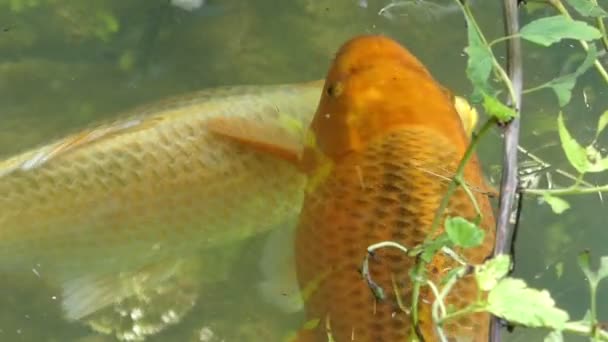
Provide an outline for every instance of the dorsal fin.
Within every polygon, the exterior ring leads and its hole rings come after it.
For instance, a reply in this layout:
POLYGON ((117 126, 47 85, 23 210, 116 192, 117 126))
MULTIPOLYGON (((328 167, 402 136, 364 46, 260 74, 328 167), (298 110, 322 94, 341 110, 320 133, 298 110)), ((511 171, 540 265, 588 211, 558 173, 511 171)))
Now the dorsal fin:
POLYGON ((0 176, 6 175, 18 170, 28 171, 37 168, 51 160, 88 145, 94 143, 110 138, 117 135, 143 129, 162 121, 163 116, 156 116, 145 118, 134 118, 122 120, 93 129, 85 130, 67 137, 49 145, 24 153, 0 163, 0 176))

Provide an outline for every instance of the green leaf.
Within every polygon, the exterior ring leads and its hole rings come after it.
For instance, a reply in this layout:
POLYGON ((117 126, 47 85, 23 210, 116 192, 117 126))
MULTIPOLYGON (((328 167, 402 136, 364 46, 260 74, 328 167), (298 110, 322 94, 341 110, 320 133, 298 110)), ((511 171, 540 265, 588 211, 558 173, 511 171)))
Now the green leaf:
POLYGON ((589 46, 586 56, 582 64, 576 69, 574 73, 577 77, 581 75, 589 69, 594 63, 598 56, 597 48, 596 47, 594 43, 590 43, 589 46))
POLYGON ((548 193, 544 192, 546 193, 543 193, 543 198, 545 202, 549 204, 554 213, 559 214, 563 213, 566 210, 570 208, 570 207, 569 203, 562 199, 558 197, 553 196, 548 193))
POLYGON ((496 97, 490 96, 483 92, 483 107, 487 114, 497 118, 499 121, 504 122, 510 121, 512 119, 518 115, 515 110, 505 105, 499 100, 496 97))
POLYGON ((485 232, 474 224, 461 217, 447 218, 445 224, 445 230, 447 235, 451 242, 452 242, 457 246, 468 248, 479 246, 483 241, 485 236, 485 232))
POLYGON ((593 64, 597 57, 597 49, 594 44, 589 44, 589 49, 583 63, 572 73, 558 77, 548 82, 546 86, 553 89, 557 96, 560 107, 567 105, 570 102, 572 90, 576 84, 576 79, 590 68, 593 64))
POLYGON ((608 157, 603 159, 600 151, 596 149, 593 145, 590 145, 585 148, 587 162, 588 164, 587 172, 592 172, 596 173, 598 172, 602 172, 608 169, 608 157))
POLYGON ((488 80, 493 67, 493 56, 491 51, 482 40, 475 28, 476 26, 467 19, 467 24, 468 46, 464 49, 468 56, 466 72, 467 76, 475 88, 475 94, 482 90, 485 91, 489 91, 489 87, 488 80))
POLYGON ((601 38, 601 32, 594 27, 589 25, 585 22, 569 19, 562 15, 547 17, 535 20, 521 28, 520 33, 521 37, 529 41, 545 46, 549 46, 554 43, 558 42, 563 39, 575 39, 588 41, 601 38))
POLYGON ((445 246, 449 246, 451 242, 447 235, 445 233, 440 235, 429 243, 423 246, 420 256, 422 260, 428 263, 431 262, 434 256, 441 248, 445 246))
POLYGON ((578 259, 579 266, 585 275, 592 284, 596 284, 604 278, 608 277, 608 256, 604 256, 600 258, 600 264, 597 272, 591 271, 590 260, 590 251, 585 251, 579 254, 578 259))
POLYGON ((564 266, 563 262, 558 262, 555 266, 556 277, 559 278, 561 278, 563 274, 564 270, 564 266))
POLYGON ((530 327, 545 327, 557 330, 562 330, 569 318, 568 313, 556 307, 554 301, 551 297, 548 291, 529 288, 523 280, 511 278, 504 278, 488 294, 486 309, 495 315, 503 318, 511 322, 521 324, 530 327))
POLYGON ((483 291, 488 291, 494 288, 500 279, 507 275, 510 269, 510 263, 511 263, 509 255, 501 254, 493 258, 488 260, 482 265, 476 266, 475 273, 476 280, 480 289, 483 291))
POLYGON ((553 331, 547 335, 544 339, 544 342, 563 342, 563 336, 561 332, 562 331, 553 331))
POLYGON ((600 264, 599 268, 597 272, 598 281, 600 281, 605 278, 608 277, 608 256, 602 256, 600 259, 600 264))
POLYGON ((563 107, 569 103, 571 99, 572 90, 576 83, 576 77, 565 78, 555 79, 550 82, 548 86, 552 88, 556 95, 558 99, 559 106, 563 107))
POLYGON ((598 125, 596 133, 596 138, 599 136, 608 124, 608 110, 601 115, 598 121, 598 125))
POLYGON ((586 149, 580 145, 578 143, 570 134, 565 126, 562 113, 560 112, 558 116, 558 130, 561 143, 563 149, 570 164, 580 173, 585 173, 589 168, 589 163, 587 159, 586 149))
POLYGON ((585 275, 588 279, 590 283, 595 284, 597 280, 596 279, 596 274, 591 270, 590 265, 590 253, 589 251, 585 251, 579 254, 577 259, 579 266, 585 275))
POLYGON ((599 5, 589 0, 567 0, 568 4, 574 8, 577 12, 583 16, 592 17, 603 17, 608 16, 608 13, 602 9, 599 5))
POLYGON ((580 322, 582 322, 586 323, 590 325, 592 320, 591 311, 589 310, 587 310, 584 315, 580 322))

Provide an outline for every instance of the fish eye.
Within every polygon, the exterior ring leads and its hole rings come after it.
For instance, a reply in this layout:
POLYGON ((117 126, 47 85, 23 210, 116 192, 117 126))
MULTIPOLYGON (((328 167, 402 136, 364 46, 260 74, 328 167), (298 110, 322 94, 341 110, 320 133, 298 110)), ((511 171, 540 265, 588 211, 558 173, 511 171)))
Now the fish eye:
POLYGON ((334 98, 339 96, 342 92, 343 88, 342 84, 339 82, 332 84, 327 86, 326 92, 328 96, 334 97, 334 98))

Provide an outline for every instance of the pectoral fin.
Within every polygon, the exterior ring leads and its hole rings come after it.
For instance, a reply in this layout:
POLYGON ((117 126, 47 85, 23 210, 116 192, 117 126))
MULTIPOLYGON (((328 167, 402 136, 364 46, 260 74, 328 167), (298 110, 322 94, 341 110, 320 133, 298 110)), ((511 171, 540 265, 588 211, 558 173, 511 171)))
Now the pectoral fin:
POLYGON ((207 120, 207 126, 209 131, 247 146, 259 152, 269 154, 299 166, 304 145, 302 135, 297 133, 281 124, 277 122, 272 123, 266 122, 258 122, 253 119, 238 117, 217 117, 207 120))
POLYGON ((260 292, 263 298, 269 303, 276 306, 286 313, 293 313, 302 310, 303 304, 295 270, 294 244, 296 223, 295 220, 290 220, 279 227, 275 228, 268 236, 260 259, 260 271, 264 277, 263 281, 257 284, 257 288, 260 292))
POLYGON ((314 319, 308 321, 304 323, 300 330, 294 333, 290 334, 283 339, 284 342, 312 342, 316 341, 316 329, 318 329, 321 322, 321 319, 314 319))
POLYGON ((172 282, 183 283, 183 277, 194 277, 198 272, 200 265, 199 261, 195 259, 177 259, 147 266, 135 271, 97 274, 93 273, 74 278, 65 279, 62 283, 62 305, 65 316, 68 320, 80 320, 93 314, 111 305, 120 303, 126 299, 135 296, 149 297, 159 286, 172 282))

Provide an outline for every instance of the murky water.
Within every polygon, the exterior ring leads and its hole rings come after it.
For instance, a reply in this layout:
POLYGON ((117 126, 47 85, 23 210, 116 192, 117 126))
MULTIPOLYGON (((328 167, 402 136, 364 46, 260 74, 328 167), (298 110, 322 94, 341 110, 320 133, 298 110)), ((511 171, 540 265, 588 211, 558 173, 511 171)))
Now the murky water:
MULTIPOLYGON (((268 0, 208 0, 202 7, 189 11, 170 5, 168 1, 143 1, 98 0, 91 2, 60 0, 52 1, 0 0, 0 155, 5 156, 48 141, 65 133, 115 115, 135 105, 190 91, 222 85, 280 83, 313 80, 323 76, 333 53, 346 39, 360 33, 385 33, 406 44, 429 68, 438 80, 458 94, 469 94, 470 87, 464 73, 466 61, 463 51, 466 36, 463 18, 449 0, 435 1, 440 7, 424 6, 425 1, 416 1, 416 6, 393 7, 387 16, 389 0, 297 0, 280 2, 268 0)), ((285 314, 262 299, 254 287, 261 279, 258 265, 265 236, 201 255, 206 265, 194 308, 176 325, 149 339, 153 341, 274 341, 298 326, 300 316, 285 314)), ((569 311, 572 317, 581 318, 588 305, 586 283, 576 264, 576 253, 589 248, 595 256, 608 254, 605 203, 597 196, 568 197, 572 208, 560 216, 553 215, 548 206, 539 204, 535 198, 526 198, 516 248, 516 274, 535 286, 550 289, 559 305, 569 311), (563 275, 556 274, 556 265, 563 265, 563 275)), ((0 341, 104 341, 113 339, 92 332, 82 324, 65 322, 61 317, 57 289, 47 286, 31 271, 21 276, 5 278, 0 283, 0 341)), ((524 98, 523 145, 540 157, 560 168, 571 172, 560 148, 555 123, 559 109, 553 94, 547 90, 524 98)), ((564 110, 576 137, 591 139, 598 115, 608 107, 607 87, 591 69, 579 81, 571 104, 564 110)), ((527 87, 533 86, 576 67, 566 60, 581 49, 574 44, 564 43, 547 50, 524 43, 527 87)), ((489 38, 502 35, 499 3, 478 1, 473 8, 489 38)), ((500 160, 500 142, 495 134, 485 141, 480 153, 489 171, 500 160)), ((539 340, 543 333, 518 329, 508 339, 515 341, 539 340)), ((607 285, 600 289, 600 318, 608 316, 607 293, 607 285)), ((116 328, 125 324, 124 320, 111 319, 100 325, 116 328)), ((552 182, 562 186, 570 185, 569 180, 553 174, 552 182)), ((601 176, 591 180, 600 184, 608 180, 601 176)), ((173 299, 172 305, 181 306, 180 302, 173 299)))

